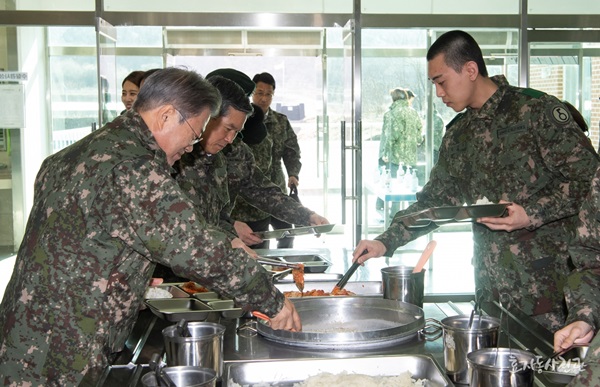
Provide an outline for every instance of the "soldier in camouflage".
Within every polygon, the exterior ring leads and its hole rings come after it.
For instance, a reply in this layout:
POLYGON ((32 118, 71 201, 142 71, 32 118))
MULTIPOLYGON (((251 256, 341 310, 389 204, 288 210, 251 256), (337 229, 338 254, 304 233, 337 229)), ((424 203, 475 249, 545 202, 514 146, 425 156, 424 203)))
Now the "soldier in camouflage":
POLYGON ((416 230, 405 227, 401 216, 431 207, 471 205, 484 198, 494 203, 512 202, 507 209, 507 217, 481 217, 473 225, 475 284, 488 301, 502 294, 511 295, 514 305, 552 331, 559 329, 565 321, 567 313, 562 290, 571 268, 567 246, 575 231, 575 223, 581 202, 588 192, 593 175, 599 163, 599 157, 564 105, 554 97, 538 91, 510 86, 504 76, 488 77, 481 51, 472 37, 461 31, 451 31, 441 36, 431 47, 427 55, 429 77, 435 85, 437 94, 445 104, 460 113, 448 126, 441 146, 439 162, 432 169, 430 179, 417 196, 417 201, 406 210, 397 213, 388 229, 373 241, 360 241, 354 253, 354 259, 363 262, 372 257, 392 255, 395 249, 435 229, 435 225, 416 230))
POLYGON ((175 272, 231 297, 246 310, 260 310, 273 317, 270 323, 286 329, 301 329, 300 320, 293 306, 274 286, 268 273, 241 249, 232 249, 230 238, 207 223, 172 177, 172 166, 199 138, 210 116, 216 112, 220 104, 219 92, 195 72, 169 67, 148 77, 132 109, 102 128, 45 160, 36 178, 34 203, 12 275, 0 307, 0 379, 4 385, 49 386, 76 386, 84 379, 92 385, 124 344, 136 319, 155 263, 170 266, 175 272))
MULTIPOLYGON (((271 155, 271 161, 270 180, 280 187, 282 193, 287 193, 287 187, 298 187, 299 183, 299 174, 302 165, 300 161, 300 149, 296 135, 288 119, 285 115, 275 111, 270 108, 276 86, 275 80, 271 74, 264 72, 254 76, 252 80, 256 83, 256 89, 252 97, 254 103, 261 107, 266 116, 265 123, 269 135, 273 143, 271 155), (282 161, 285 166, 288 178, 287 185, 282 166, 282 161)), ((293 222, 285 222, 276 217, 272 217, 270 223, 274 229, 278 229, 291 228, 293 222)), ((293 238, 279 238, 277 248, 293 248, 293 238)), ((255 229, 254 231, 267 231, 267 227, 262 229, 255 229)))
POLYGON ((217 224, 234 236, 238 234, 243 242, 250 245, 263 241, 249 230, 246 234, 232 224, 236 219, 230 215, 237 196, 242 198, 256 208, 282 219, 291 220, 303 225, 320 225, 329 223, 326 219, 303 206, 286 195, 261 172, 248 145, 236 137, 242 129, 247 116, 253 110, 243 90, 234 82, 221 76, 215 75, 209 79, 221 93, 224 106, 218 116, 210 120, 202 140, 190 154, 184 156, 180 162, 177 179, 182 187, 197 203, 209 223, 217 224))
POLYGON ((390 91, 393 102, 386 114, 385 112, 381 137, 379 156, 385 164, 394 166, 391 173, 391 177, 396 177, 396 172, 401 162, 406 167, 414 167, 417 163, 417 148, 421 140, 422 124, 421 120, 416 110, 409 106, 407 91, 399 88, 396 88, 390 91))
MULTIPOLYGON (((582 344, 590 342, 600 326, 600 167, 594 177, 590 191, 579 212, 579 221, 576 232, 576 236, 569 246, 569 252, 575 268, 568 277, 568 281, 565 287, 565 296, 569 310, 566 327, 556 332, 554 336, 554 342, 555 350, 568 349, 573 343, 582 344)), ((585 362, 585 368, 573 381, 570 385, 577 386, 600 386, 600 335, 596 335, 590 346, 585 362)))

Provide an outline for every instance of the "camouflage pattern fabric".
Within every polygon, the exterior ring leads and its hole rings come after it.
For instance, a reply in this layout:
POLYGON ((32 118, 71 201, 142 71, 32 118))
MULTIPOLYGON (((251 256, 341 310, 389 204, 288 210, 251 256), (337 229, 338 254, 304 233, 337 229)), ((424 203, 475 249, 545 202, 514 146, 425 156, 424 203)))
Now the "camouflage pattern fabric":
POLYGON ((233 208, 233 201, 239 196, 256 207, 278 218, 291 219, 303 225, 310 225, 309 219, 313 212, 282 193, 280 189, 269 180, 260 170, 249 147, 238 138, 218 154, 210 155, 206 154, 199 145, 195 146, 194 151, 181 159, 180 168, 177 180, 188 194, 196 202, 200 212, 204 214, 208 222, 224 227, 233 232, 231 212, 233 208))
POLYGON ((278 186, 279 186, 282 192, 287 194, 287 182, 282 167, 282 160, 284 164, 287 172, 287 176, 295 176, 299 179, 299 175, 302 165, 300 161, 301 155, 297 137, 286 115, 277 112, 269 108, 265 121, 265 124, 273 142, 272 153, 272 164, 270 180, 278 186))
POLYGON ((383 125, 380 143, 379 158, 387 158, 387 162, 399 165, 401 162, 408 166, 415 166, 417 162, 417 147, 421 140, 422 123, 418 114, 412 107, 408 106, 408 101, 400 99, 393 102, 389 109, 384 115, 383 125))
MULTIPOLYGON (((256 144, 247 144, 253 155, 256 163, 256 165, 265 176, 270 176, 272 162, 272 150, 273 142, 271 137, 268 132, 265 138, 260 142, 256 144)), ((242 197, 238 196, 235 200, 235 204, 231 216, 232 218, 246 223, 265 219, 270 217, 269 213, 260 210, 250 204, 242 197)))
MULTIPOLYGON (((566 325, 579 320, 589 323, 596 332, 600 326, 600 167, 594 177, 589 195, 583 203, 580 211, 576 237, 570 245, 569 250, 576 269, 570 274, 565 291, 565 295, 569 310, 569 314, 566 325)), ((600 386, 600 334, 597 334, 590 344, 588 353, 584 361, 585 367, 568 386, 600 386)))
MULTIPOLYGON (((248 145, 239 139, 224 150, 227 160, 229 187, 231 198, 240 197, 258 209, 270 214, 275 218, 305 226, 310 225, 310 217, 314 212, 281 192, 280 188, 265 175, 258 167, 252 151, 248 145)), ((232 216, 233 220, 238 219, 232 216)))
POLYGON ((432 169, 429 181, 417 196, 417 202, 396 214, 388 230, 376 238, 384 243, 387 249, 386 255, 390 255, 400 246, 435 229, 436 225, 412 230, 405 227, 400 216, 432 207, 473 204, 484 197, 495 203, 501 200, 512 201, 523 206, 531 222, 527 228, 511 232, 493 231, 481 224, 473 223, 475 284, 477 290, 496 298, 503 293, 511 295, 514 305, 554 332, 564 325, 566 317, 566 307, 562 289, 572 268, 568 252, 568 244, 574 234, 579 207, 589 190, 599 159, 589 140, 574 121, 563 104, 555 97, 529 89, 522 89, 510 86, 504 76, 494 76, 492 80, 500 87, 479 110, 468 108, 454 119, 447 127, 440 151, 439 161, 432 169))
POLYGON ((284 297, 273 285, 267 272, 240 249, 232 249, 229 238, 208 224, 171 176, 172 170, 149 130, 138 114, 130 111, 69 147, 47 158, 42 165, 36 180, 34 203, 12 276, 0 307, 0 379, 4 385, 48 386, 76 386, 86 374, 99 374, 114 353, 122 349, 136 318, 155 263, 167 264, 176 273, 191 279, 234 299, 247 310, 256 309, 273 316, 283 308, 284 297))
POLYGON ((600 169, 598 169, 592 182, 591 189, 579 212, 579 220, 576 231, 576 237, 569 246, 569 252, 576 269, 570 274, 565 290, 565 296, 569 310, 569 315, 565 325, 581 320, 587 322, 596 330, 600 327, 600 169))
POLYGON ((580 372, 568 385, 570 387, 600 387, 600 334, 596 334, 596 335, 589 345, 588 353, 582 363, 584 368, 580 372))

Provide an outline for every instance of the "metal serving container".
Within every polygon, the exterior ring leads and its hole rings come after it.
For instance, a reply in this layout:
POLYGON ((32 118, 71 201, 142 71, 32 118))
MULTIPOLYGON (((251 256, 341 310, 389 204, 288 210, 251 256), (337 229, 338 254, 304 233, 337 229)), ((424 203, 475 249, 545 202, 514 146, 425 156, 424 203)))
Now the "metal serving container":
POLYGON ((273 330, 268 324, 261 321, 257 322, 257 332, 271 341, 289 345, 311 348, 330 348, 334 349, 357 348, 376 348, 395 345, 399 343, 409 341, 417 337, 418 331, 424 327, 424 314, 422 309, 414 305, 394 300, 367 297, 336 296, 332 297, 318 297, 296 298, 294 304, 302 321, 303 327, 301 332, 295 332, 284 330, 273 330))
POLYGON ((411 373, 413 379, 428 379, 427 386, 453 386, 451 382, 431 355, 397 355, 393 356, 377 356, 342 359, 318 359, 284 360, 234 362, 226 364, 222 380, 223 386, 230 386, 234 383, 241 385, 256 385, 263 384, 282 386, 291 386, 319 373, 326 372, 337 374, 344 372, 373 376, 397 376, 407 371, 411 373))

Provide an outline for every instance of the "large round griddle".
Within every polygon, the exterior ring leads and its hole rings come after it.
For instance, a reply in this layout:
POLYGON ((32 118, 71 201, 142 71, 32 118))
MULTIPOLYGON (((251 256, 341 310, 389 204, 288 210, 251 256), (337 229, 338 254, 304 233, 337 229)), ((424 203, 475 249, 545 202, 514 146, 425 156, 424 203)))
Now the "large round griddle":
POLYGON ((284 344, 312 348, 367 348, 388 346, 413 339, 424 325, 424 314, 422 309, 414 305, 400 301, 368 297, 353 297, 335 296, 333 297, 311 297, 294 299, 293 302, 302 321, 302 332, 293 332, 285 330, 274 330, 260 320, 257 326, 258 332, 267 339, 284 344))

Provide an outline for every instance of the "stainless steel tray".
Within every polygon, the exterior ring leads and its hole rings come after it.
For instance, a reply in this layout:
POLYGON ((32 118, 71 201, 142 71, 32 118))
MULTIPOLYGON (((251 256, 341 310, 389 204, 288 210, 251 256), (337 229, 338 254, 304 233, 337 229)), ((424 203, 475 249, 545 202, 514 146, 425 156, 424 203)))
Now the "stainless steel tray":
POLYGON ((194 297, 190 298, 168 299, 162 299, 146 300, 145 303, 155 315, 167 321, 177 322, 184 318, 188 321, 218 321, 220 317, 231 319, 240 318, 244 313, 241 308, 213 308, 209 303, 219 300, 202 301, 194 297))
POLYGON ((273 230, 274 231, 255 232, 254 234, 263 239, 277 239, 294 236, 307 235, 318 235, 329 232, 334 228, 335 224, 330 224, 326 225, 312 226, 307 226, 292 228, 273 230))
POLYGON ((501 217, 506 215, 507 207, 513 203, 504 203, 500 204, 490 204, 482 205, 460 206, 435 207, 403 216, 401 221, 409 228, 416 228, 429 226, 432 223, 439 225, 457 222, 470 222, 474 221, 478 218, 485 217, 501 217))
MULTIPOLYGON (((310 282, 315 282, 332 281, 333 285, 343 277, 343 275, 339 273, 306 273, 305 271, 304 280, 305 283, 310 282)), ((289 283, 293 286, 294 284, 292 276, 288 276, 277 280, 275 285, 280 284, 289 283)), ((308 288, 312 286, 312 284, 306 286, 308 290, 308 288)))
POLYGON ((407 371, 411 372, 413 379, 428 379, 427 386, 454 386, 431 355, 396 355, 394 356, 376 356, 345 359, 316 359, 255 361, 226 363, 222 379, 223 386, 231 386, 235 383, 247 386, 257 385, 262 383, 275 386, 288 387, 305 380, 309 377, 324 372, 338 374, 343 372, 373 376, 397 376, 407 371))
MULTIPOLYGON (((284 255, 271 255, 266 258, 277 260, 286 263, 302 263, 304 266, 304 273, 324 273, 331 264, 328 260, 321 255, 317 254, 308 253, 306 254, 284 255)), ((269 268, 269 265, 265 265, 265 267, 269 268)))
POLYGON ((345 296, 311 297, 298 298, 294 299, 294 305, 302 321, 302 331, 298 332, 283 330, 275 330, 262 320, 257 322, 257 332, 269 340, 283 344, 308 348, 331 349, 357 349, 378 348, 410 341, 417 337, 417 332, 424 327, 424 314, 422 309, 414 305, 398 301, 379 298, 345 296))

